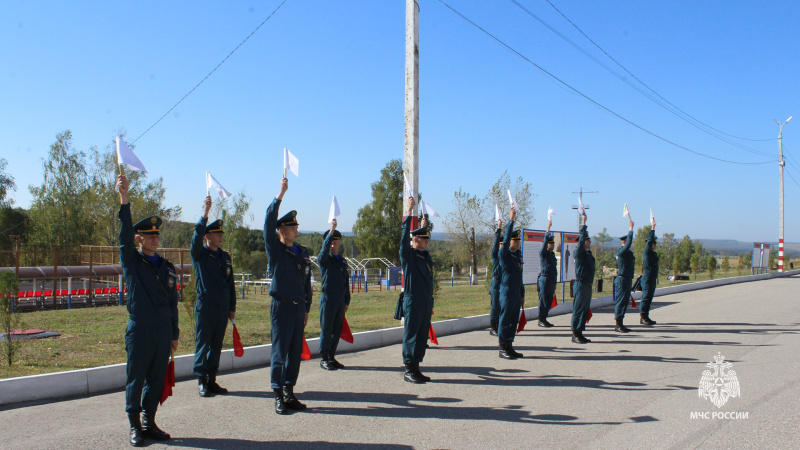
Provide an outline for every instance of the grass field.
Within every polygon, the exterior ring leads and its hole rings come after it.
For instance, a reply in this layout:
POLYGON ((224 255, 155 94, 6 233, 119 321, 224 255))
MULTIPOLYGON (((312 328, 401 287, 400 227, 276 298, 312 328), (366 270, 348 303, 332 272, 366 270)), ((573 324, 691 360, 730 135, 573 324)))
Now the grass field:
MULTIPOLYGON (((0 365, 0 378, 6 378, 86 368, 125 362, 124 335, 128 318, 126 307, 109 306, 103 307, 29 312, 21 315, 21 329, 36 328, 60 333, 61 337, 20 342, 16 360, 12 366, 0 365)), ((357 332, 399 326, 400 322, 393 320, 399 290, 381 291, 371 287, 368 293, 354 293, 347 316, 352 332, 357 332)), ((489 304, 488 295, 483 285, 472 286, 458 285, 451 287, 448 279, 441 282, 441 288, 434 307, 434 321, 488 313, 489 304)), ((249 346, 269 343, 269 296, 252 291, 238 301, 236 322, 244 345, 249 346)), ((192 354, 194 350, 194 335, 185 310, 179 305, 182 334, 177 355, 192 354)), ((318 296, 315 294, 305 334, 307 338, 319 337, 319 321, 318 296)), ((527 306, 534 307, 538 302, 535 286, 528 286, 527 306)), ((611 283, 605 279, 603 292, 593 294, 595 298, 611 294, 611 283)), ((726 274, 718 271, 714 278, 738 275, 734 269, 726 274)), ((223 348, 232 348, 231 333, 228 331, 223 348)), ((659 278, 659 287, 675 285, 664 277, 659 278)), ((699 275, 697 281, 708 280, 708 273, 699 275)), ((556 294, 561 302, 560 285, 556 294)), ((567 301, 571 301, 567 285, 567 301)), ((5 343, 0 343, 0 349, 4 349, 5 343)))

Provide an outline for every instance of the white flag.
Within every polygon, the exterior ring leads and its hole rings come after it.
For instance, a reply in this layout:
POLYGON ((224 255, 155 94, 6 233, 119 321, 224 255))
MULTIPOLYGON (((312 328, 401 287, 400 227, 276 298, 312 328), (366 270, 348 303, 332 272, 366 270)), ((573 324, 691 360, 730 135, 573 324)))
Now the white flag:
POLYGON ((299 162, 297 158, 286 148, 284 148, 284 174, 288 170, 292 172, 295 176, 299 178, 299 162))
POLYGON ((509 188, 508 193, 510 204, 513 207, 518 214, 520 211, 520 209, 517 203, 511 193, 510 189, 509 188))
POLYGON ((118 161, 118 165, 123 165, 132 170, 137 171, 141 171, 147 173, 147 171, 142 163, 124 141, 121 137, 116 137, 116 142, 118 161))
POLYGON ((552 210, 552 206, 549 206, 548 209, 548 221, 550 221, 552 220, 552 216, 555 214, 553 208, 552 210))
POLYGON ((495 221, 500 221, 501 219, 501 215, 498 204, 496 202, 495 209, 495 221))
POLYGON ((627 217, 626 216, 630 219, 629 211, 627 205, 627 203, 625 203, 623 213, 623 217, 627 217))
POLYGON ((654 218, 652 210, 652 207, 650 207, 650 220, 652 224, 654 222, 654 218))
POLYGON ((206 174, 206 185, 209 192, 212 187, 216 189, 220 198, 223 199, 229 198, 233 195, 228 191, 207 171, 206 174))
POLYGON ((582 198, 580 196, 579 198, 578 213, 582 215, 585 214, 585 208, 582 202, 582 198))
POLYGON ((422 213, 424 214, 428 214, 429 217, 439 217, 438 213, 428 204, 424 201, 425 200, 420 199, 420 204, 422 209, 422 213))
POLYGON ((332 223, 333 219, 337 218, 340 214, 340 211, 337 199, 335 195, 334 195, 332 199, 332 201, 329 216, 328 223, 332 223))
POLYGON ((411 188, 411 185, 404 171, 403 175, 404 181, 404 187, 406 198, 412 197, 413 198, 414 197, 413 192, 411 188))

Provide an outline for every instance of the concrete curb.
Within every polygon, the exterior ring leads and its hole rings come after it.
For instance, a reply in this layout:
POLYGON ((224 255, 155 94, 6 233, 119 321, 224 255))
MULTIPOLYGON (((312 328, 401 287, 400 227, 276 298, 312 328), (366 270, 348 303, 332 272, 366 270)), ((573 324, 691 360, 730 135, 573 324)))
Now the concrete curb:
MULTIPOLYGON (((126 381, 126 363, 93 368, 0 380, 0 406, 32 401, 51 401, 71 397, 93 395, 123 389, 126 381)), ((339 353, 355 352, 400 343, 403 337, 403 326, 385 329, 354 333, 354 344, 340 341, 339 353)), ((220 372, 269 366, 271 356, 271 344, 246 347, 243 357, 235 358, 232 349, 223 350, 220 362, 220 372)), ((800 274, 800 270, 718 279, 656 289, 655 297, 733 284, 757 281, 800 274)), ((489 326, 488 314, 440 321, 432 323, 437 336, 445 336, 483 329, 489 326)), ((194 355, 183 355, 175 357, 176 378, 192 377, 194 355)), ((612 295, 592 299, 591 307, 597 309, 614 304, 612 295)), ((552 316, 572 313, 572 302, 559 304, 549 312, 552 316)), ((307 340, 313 356, 318 356, 319 338, 307 340)), ((527 320, 538 319, 538 308, 525 308, 527 320)), ((633 295, 636 300, 640 299, 642 293, 638 292, 633 295)))

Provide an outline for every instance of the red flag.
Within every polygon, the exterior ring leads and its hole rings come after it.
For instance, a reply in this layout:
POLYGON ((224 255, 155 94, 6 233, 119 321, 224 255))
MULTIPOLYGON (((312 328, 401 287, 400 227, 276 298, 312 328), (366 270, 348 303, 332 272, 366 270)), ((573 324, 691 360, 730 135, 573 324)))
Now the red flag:
POLYGON ((551 308, 555 308, 558 304, 556 296, 554 294, 553 300, 552 298, 551 308))
POLYGON ((232 319, 233 329, 233 339, 234 355, 237 357, 242 357, 244 353, 243 345, 242 344, 239 333, 234 321, 232 319))
POLYGON ((588 323, 590 319, 591 319, 593 314, 592 313, 591 309, 589 309, 589 311, 586 321, 586 323, 588 323))
POLYGON ((637 308, 637 305, 632 295, 631 298, 631 307, 636 308, 637 308))
POLYGON ((432 325, 433 324, 430 324, 429 331, 429 337, 432 343, 438 345, 439 343, 436 334, 432 325))
POLYGON ((352 344, 354 341, 353 335, 350 328, 346 318, 344 316, 342 330, 340 334, 340 338, 345 341, 352 344))
POLYGON ((311 356, 311 352, 309 347, 305 338, 305 336, 303 336, 302 347, 301 358, 304 360, 310 360, 311 356))
POLYGON ((518 333, 524 330, 524 328, 527 323, 527 319, 523 308, 521 312, 520 318, 518 323, 517 332, 518 333))
POLYGON ((172 389, 175 385, 175 376, 174 357, 174 353, 173 353, 168 364, 167 370, 163 387, 160 399, 161 406, 166 401, 168 397, 173 395, 173 391, 172 389))

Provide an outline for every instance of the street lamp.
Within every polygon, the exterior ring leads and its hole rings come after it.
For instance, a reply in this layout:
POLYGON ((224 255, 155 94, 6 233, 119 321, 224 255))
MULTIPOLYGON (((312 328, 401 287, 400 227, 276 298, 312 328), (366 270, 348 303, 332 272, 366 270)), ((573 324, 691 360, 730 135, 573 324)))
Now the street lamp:
POLYGON ((778 120, 774 119, 780 128, 778 137, 779 145, 779 172, 780 188, 779 211, 779 252, 778 271, 783 273, 784 266, 783 262, 784 256, 784 190, 783 172, 785 163, 783 158, 782 143, 782 127, 791 120, 793 116, 790 116, 782 125, 778 120))

